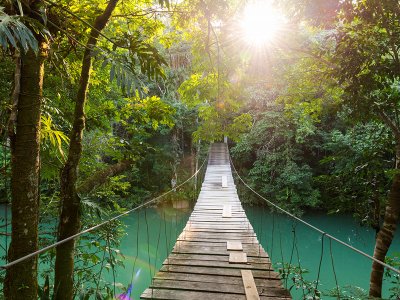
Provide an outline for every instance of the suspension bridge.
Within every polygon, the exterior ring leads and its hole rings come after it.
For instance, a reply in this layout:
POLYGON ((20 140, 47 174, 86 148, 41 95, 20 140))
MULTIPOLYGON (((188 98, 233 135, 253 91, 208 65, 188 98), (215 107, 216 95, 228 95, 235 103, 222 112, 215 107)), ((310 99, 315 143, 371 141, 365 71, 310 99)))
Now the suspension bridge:
POLYGON ((253 229, 241 205, 233 179, 230 164, 228 150, 226 144, 219 143, 211 145, 208 163, 203 184, 195 207, 183 231, 179 236, 172 252, 165 261, 159 272, 155 274, 150 286, 141 296, 142 299, 232 299, 291 299, 290 293, 283 288, 278 274, 273 270, 268 255, 258 241, 253 229))
MULTIPOLYGON (((187 223, 182 232, 178 237, 175 245, 160 269, 152 278, 150 285, 141 295, 141 299, 227 299, 231 300, 240 299, 268 299, 273 300, 292 299, 288 290, 283 287, 280 274, 273 270, 270 258, 259 242, 255 233, 241 205, 234 182, 232 174, 232 169, 246 188, 265 201, 276 210, 286 215, 295 222, 300 223, 321 235, 321 255, 317 275, 312 293, 316 295, 320 276, 322 259, 324 254, 324 238, 329 239, 333 273, 335 277, 337 298, 341 299, 340 290, 334 269, 331 243, 333 241, 381 265, 386 269, 400 275, 400 270, 383 262, 318 228, 285 210, 267 199, 251 188, 239 175, 230 159, 227 143, 214 143, 210 148, 206 173, 199 196, 193 211, 187 223)), ((94 231, 107 224, 148 206, 157 203, 165 196, 186 184, 197 175, 200 169, 189 178, 172 189, 159 196, 109 219, 101 222, 74 235, 0 266, 0 272, 57 247, 70 240, 75 239, 94 231)), ((132 288, 133 275, 127 293, 119 295, 117 299, 128 299, 132 288)), ((295 238, 293 237, 292 255, 295 248, 295 238)), ((293 261, 291 256, 289 264, 293 261)), ((6 254, 8 248, 4 248, 6 254)))

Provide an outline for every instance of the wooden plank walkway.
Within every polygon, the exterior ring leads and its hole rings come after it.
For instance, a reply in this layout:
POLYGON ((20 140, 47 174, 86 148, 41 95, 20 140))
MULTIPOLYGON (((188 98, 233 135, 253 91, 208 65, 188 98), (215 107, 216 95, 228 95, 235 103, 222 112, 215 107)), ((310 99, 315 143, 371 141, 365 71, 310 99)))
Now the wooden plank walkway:
POLYGON ((212 144, 206 174, 197 203, 185 228, 178 238, 173 250, 159 271, 154 277, 150 287, 143 292, 140 299, 186 299, 190 300, 223 299, 269 299, 274 300, 291 299, 289 292, 282 287, 278 274, 273 271, 268 255, 259 243, 252 227, 248 220, 242 207, 235 187, 229 162, 228 151, 225 144, 212 144))

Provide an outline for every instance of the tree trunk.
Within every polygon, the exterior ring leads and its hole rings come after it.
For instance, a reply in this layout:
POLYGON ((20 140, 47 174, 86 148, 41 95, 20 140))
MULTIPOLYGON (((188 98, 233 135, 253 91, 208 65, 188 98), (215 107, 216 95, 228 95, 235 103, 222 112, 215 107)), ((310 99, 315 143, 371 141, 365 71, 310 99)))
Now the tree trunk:
MULTIPOLYGON (((8 254, 9 261, 13 261, 39 249, 38 248, 39 187, 40 151, 40 123, 42 90, 44 71, 44 61, 47 55, 48 45, 43 41, 39 41, 39 51, 37 55, 31 50, 21 56, 19 96, 17 106, 17 114, 15 120, 15 125, 10 132, 12 160, 11 176, 12 198, 12 229, 11 242, 8 254)), ((38 286, 37 281, 37 256, 18 264, 7 270, 4 287, 4 294, 6 299, 37 299, 38 286)))
MULTIPOLYGON (((104 12, 96 18, 94 25, 87 43, 82 62, 81 74, 75 107, 73 127, 70 136, 70 141, 68 158, 61 172, 61 213, 59 221, 58 236, 58 240, 62 240, 77 233, 80 229, 80 199, 76 189, 76 185, 78 174, 78 167, 81 156, 83 131, 85 127, 85 116, 84 109, 87 97, 87 93, 92 62, 93 49, 101 32, 106 25, 118 1, 119 0, 110 0, 104 12)), ((56 248, 55 276, 54 295, 54 299, 59 300, 63 299, 72 300, 74 292, 73 287, 74 255, 75 241, 71 240, 63 244, 56 248)))
MULTIPOLYGON (((392 242, 400 214, 400 174, 395 174, 389 194, 385 213, 383 226, 382 226, 377 235, 373 257, 383 262, 385 261, 385 257, 392 242)), ((381 298, 382 292, 382 284, 384 272, 384 267, 380 264, 374 261, 372 265, 372 269, 370 279, 370 285, 369 296, 374 297, 381 298)), ((396 151, 396 164, 400 162, 400 147, 398 144, 396 151)), ((395 169, 398 169, 397 164, 395 169)))
POLYGON ((372 214, 372 217, 370 225, 375 231, 375 238, 376 238, 379 232, 380 228, 381 212, 380 193, 380 182, 378 178, 378 175, 374 175, 371 181, 371 186, 373 190, 371 197, 371 198, 373 202, 373 207, 371 207, 369 213, 372 214))

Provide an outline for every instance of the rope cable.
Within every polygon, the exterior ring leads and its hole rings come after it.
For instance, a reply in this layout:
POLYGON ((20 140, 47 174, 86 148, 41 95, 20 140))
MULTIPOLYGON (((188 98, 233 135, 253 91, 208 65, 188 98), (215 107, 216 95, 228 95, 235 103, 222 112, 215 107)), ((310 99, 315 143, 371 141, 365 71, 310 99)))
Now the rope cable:
POLYGON ((276 214, 272 213, 272 220, 271 237, 271 251, 269 252, 270 254, 271 259, 273 259, 274 240, 275 230, 275 215, 276 214))
POLYGON ((335 281, 337 292, 337 299, 341 300, 340 299, 340 291, 337 276, 335 268, 333 255, 332 248, 332 239, 329 239, 330 245, 330 255, 332 267, 335 281))
POLYGON ((303 272, 300 261, 300 257, 298 248, 297 243, 297 236, 295 232, 294 231, 295 239, 295 247, 297 259, 298 263, 299 271, 301 286, 303 288, 301 288, 303 296, 303 299, 306 299, 305 291, 304 286, 304 281, 303 272))
MULTIPOLYGON (((283 276, 287 277, 286 276, 285 272, 284 257, 282 243, 282 236, 281 227, 280 225, 278 226, 279 230, 279 236, 280 250, 281 258, 282 272, 283 276)), ((287 283, 285 280, 285 288, 287 288, 287 283)))
POLYGON ((147 216, 147 210, 144 210, 144 215, 146 227, 146 232, 147 244, 147 248, 148 260, 149 268, 150 282, 152 282, 153 274, 152 276, 151 264, 150 249, 150 245, 149 228, 147 216))
MULTIPOLYGON (((261 233, 260 234, 260 238, 261 236, 260 240, 262 239, 263 235, 263 226, 264 210, 264 206, 263 208, 261 218, 261 222, 260 229, 259 229, 261 233)), ((261 240, 258 247, 258 254, 260 258, 261 255, 261 240)))
POLYGON ((169 240, 167 233, 167 226, 165 210, 163 210, 164 229, 165 243, 166 250, 167 256, 167 271, 169 271, 169 255, 168 255, 170 247, 169 240))
POLYGON ((287 275, 285 279, 285 286, 287 290, 288 281, 290 272, 291 272, 293 258, 295 247, 295 241, 296 233, 296 229, 294 224, 292 224, 292 231, 293 235, 292 239, 293 239, 292 243, 292 247, 289 262, 287 268, 287 275))
POLYGON ((159 226, 157 242, 155 258, 154 265, 157 266, 158 254, 159 249, 160 245, 161 234, 162 226, 162 221, 160 218, 159 222, 159 226))
POLYGON ((318 228, 298 217, 280 207, 276 204, 268 200, 256 191, 245 182, 238 173, 229 154, 230 162, 232 166, 240 181, 251 191, 269 204, 285 214, 301 223, 314 230, 333 240, 342 245, 354 251, 359 254, 364 256, 374 261, 392 271, 400 275, 400 270, 393 267, 383 262, 364 252, 329 234, 318 228))
POLYGON ((139 254, 139 241, 140 223, 140 211, 138 211, 137 214, 137 226, 136 243, 136 254, 132 268, 131 283, 130 281, 131 286, 133 283, 135 271, 137 259, 139 254))
MULTIPOLYGON (((178 227, 177 229, 178 225, 177 210, 176 208, 173 209, 174 213, 175 221, 174 230, 174 234, 175 232, 174 236, 178 237, 178 227)), ((177 245, 178 250, 179 252, 180 245, 179 241, 177 245)))
POLYGON ((116 294, 116 282, 115 265, 114 256, 112 253, 110 238, 110 236, 109 232, 106 232, 107 250, 108 250, 109 260, 112 269, 113 283, 113 287, 114 297, 116 294))
MULTIPOLYGON (((148 261, 149 267, 150 285, 151 286, 152 286, 153 280, 153 275, 151 265, 150 249, 150 245, 149 228, 147 216, 147 210, 144 210, 144 215, 146 226, 147 247, 148 261)), ((152 296, 151 298, 153 298, 153 288, 151 288, 152 296)))
MULTIPOLYGON (((268 251, 270 259, 270 261, 269 276, 271 273, 273 264, 272 259, 273 261, 273 251, 274 243, 275 225, 274 214, 272 214, 272 218, 271 235, 271 249, 272 250, 268 251)), ((266 235, 266 241, 268 240, 267 233, 266 235)))
POLYGON ((315 299, 318 288, 320 277, 320 273, 323 259, 324 251, 324 240, 325 234, 322 234, 321 241, 321 252, 319 264, 318 269, 317 278, 315 287, 314 292, 314 299, 315 299))
MULTIPOLYGON (((172 240, 173 232, 173 222, 174 220, 172 216, 171 217, 171 222, 170 222, 168 231, 169 241, 173 241, 172 240)), ((173 243, 173 242, 171 243, 169 242, 169 245, 172 246, 172 250, 174 248, 173 243)))
MULTIPOLYGON (((67 242, 83 235, 101 227, 111 222, 120 218, 149 205, 153 203, 174 191, 174 189, 170 189, 170 190, 140 205, 120 214, 91 227, 79 232, 78 233, 43 248, 37 251, 31 253, 13 261, 7 264, 0 266, 0 269, 7 269, 21 262, 38 255, 67 242)), ((174 188, 176 189, 180 188, 188 182, 201 170, 204 165, 207 158, 205 158, 199 170, 190 177, 183 182, 174 188)))
MULTIPOLYGON (((278 223, 279 240, 279 245, 281 257, 281 263, 280 261, 282 268, 283 272, 285 269, 285 261, 283 257, 285 255, 283 255, 282 238, 282 234, 281 225, 279 224, 278 223)), ((271 259, 270 261, 270 269, 274 268, 273 267, 273 264, 271 259)))

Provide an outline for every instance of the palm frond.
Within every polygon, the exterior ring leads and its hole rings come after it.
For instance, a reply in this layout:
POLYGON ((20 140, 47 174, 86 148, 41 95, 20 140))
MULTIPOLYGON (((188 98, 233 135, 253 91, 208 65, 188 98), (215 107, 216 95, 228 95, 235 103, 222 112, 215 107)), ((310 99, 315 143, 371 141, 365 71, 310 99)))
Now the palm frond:
POLYGON ((31 48, 34 52, 38 52, 38 43, 32 32, 21 20, 21 16, 10 16, 4 12, 4 7, 0 7, 0 45, 5 51, 11 46, 17 49, 24 50, 22 51, 27 52, 31 48))

